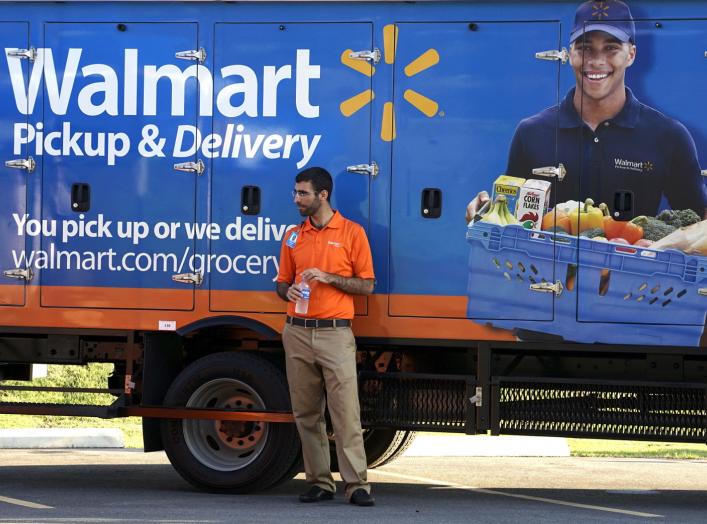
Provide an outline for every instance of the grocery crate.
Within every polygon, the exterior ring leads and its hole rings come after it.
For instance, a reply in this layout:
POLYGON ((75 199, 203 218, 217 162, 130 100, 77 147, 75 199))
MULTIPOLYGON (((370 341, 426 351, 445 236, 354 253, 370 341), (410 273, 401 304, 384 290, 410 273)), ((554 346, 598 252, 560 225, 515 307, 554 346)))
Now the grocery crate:
POLYGON ((699 289, 707 287, 707 257, 686 255, 676 250, 660 251, 586 239, 564 234, 528 230, 518 226, 500 226, 478 221, 467 229, 467 240, 470 244, 467 316, 478 322, 506 329, 521 329, 556 335, 568 341, 591 343, 637 344, 691 346, 699 345, 707 311, 707 297, 700 295, 699 289), (560 294, 536 292, 530 289, 531 284, 552 284, 559 281, 564 289, 560 294))
POLYGON ((529 292, 529 285, 539 283, 555 282, 555 270, 563 270, 554 266, 554 250, 552 237, 545 235, 532 236, 527 229, 519 227, 500 227, 482 222, 478 222, 467 230, 467 238, 471 245, 469 261, 468 292, 469 297, 468 317, 479 320, 552 320, 554 295, 545 293, 529 292))

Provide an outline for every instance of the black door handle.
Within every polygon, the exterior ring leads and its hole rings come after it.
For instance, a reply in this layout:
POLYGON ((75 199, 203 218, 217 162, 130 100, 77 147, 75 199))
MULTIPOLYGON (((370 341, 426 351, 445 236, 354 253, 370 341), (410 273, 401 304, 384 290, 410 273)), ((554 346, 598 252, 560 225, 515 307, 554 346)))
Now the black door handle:
POLYGON ((87 212, 90 208, 90 185, 85 183, 73 183, 71 191, 71 209, 75 212, 87 212))
POLYGON ((422 190, 421 207, 421 213, 424 218, 438 218, 441 216, 442 208, 442 193, 441 189, 435 188, 426 188, 422 190))
POLYGON ((616 191, 614 196, 613 217, 619 220, 632 220, 635 207, 633 191, 623 190, 616 191))
POLYGON ((261 197, 261 191, 259 187, 255 186, 243 186, 241 194, 241 210, 244 215, 256 215, 260 213, 261 197))

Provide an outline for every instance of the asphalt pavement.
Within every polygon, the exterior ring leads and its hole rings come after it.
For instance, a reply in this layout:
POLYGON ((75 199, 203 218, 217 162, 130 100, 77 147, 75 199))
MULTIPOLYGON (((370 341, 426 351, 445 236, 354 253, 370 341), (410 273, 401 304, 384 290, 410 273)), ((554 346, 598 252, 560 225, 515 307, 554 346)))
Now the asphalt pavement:
POLYGON ((302 475, 271 490, 247 495, 216 495, 195 491, 178 476, 162 453, 144 454, 136 450, 0 450, 0 523, 124 523, 145 522, 168 523, 306 523, 445 522, 543 523, 592 522, 704 522, 707 506, 707 461, 697 460, 618 459, 562 457, 439 457, 407 456, 368 473, 378 502, 374 508, 354 507, 344 501, 340 489, 333 501, 316 504, 300 504, 296 495, 308 488, 302 475))

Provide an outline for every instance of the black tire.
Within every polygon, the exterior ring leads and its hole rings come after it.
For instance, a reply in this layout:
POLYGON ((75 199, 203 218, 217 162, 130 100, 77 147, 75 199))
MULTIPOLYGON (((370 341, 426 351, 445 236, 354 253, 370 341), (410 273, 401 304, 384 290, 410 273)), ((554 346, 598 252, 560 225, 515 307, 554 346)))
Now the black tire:
MULTIPOLYGON (((393 429, 363 429, 363 436, 368 468, 372 469, 391 462, 403 454, 413 442, 416 436, 416 432, 412 431, 401 431, 393 429)), ((331 465, 332 471, 338 471, 338 461, 335 448, 334 438, 330 438, 330 447, 331 465)))
POLYGON ((400 431, 393 429, 375 429, 364 431, 364 445, 366 450, 367 462, 369 468, 375 468, 387 464, 391 462, 400 456, 407 450, 414 440, 416 436, 416 432, 412 431, 400 431))
MULTIPOLYGON (((300 454, 300 444, 295 425, 286 423, 243 423, 189 419, 162 420, 161 434, 167 456, 174 467, 183 478, 199 489, 212 492, 245 493, 265 489, 295 474, 300 454)), ((291 409, 287 384, 283 372, 266 360, 253 354, 230 352, 210 355, 194 362, 181 372, 170 386, 165 398, 165 405, 185 407, 239 407, 286 411, 291 409)))

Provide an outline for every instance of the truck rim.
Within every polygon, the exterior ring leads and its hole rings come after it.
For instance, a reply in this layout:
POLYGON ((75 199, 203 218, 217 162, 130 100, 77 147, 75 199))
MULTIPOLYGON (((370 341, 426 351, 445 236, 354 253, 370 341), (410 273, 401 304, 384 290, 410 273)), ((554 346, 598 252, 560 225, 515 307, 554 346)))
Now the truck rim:
MULTIPOLYGON (((220 471, 233 471, 246 467, 260 455, 266 444, 268 433, 268 423, 252 422, 188 419, 183 421, 183 432, 186 445, 197 460, 209 468, 220 471)), ((266 408, 263 400, 248 384, 235 379, 221 378, 204 383, 191 395, 186 407, 226 409, 260 410, 266 408)))

